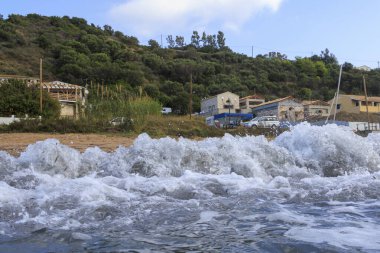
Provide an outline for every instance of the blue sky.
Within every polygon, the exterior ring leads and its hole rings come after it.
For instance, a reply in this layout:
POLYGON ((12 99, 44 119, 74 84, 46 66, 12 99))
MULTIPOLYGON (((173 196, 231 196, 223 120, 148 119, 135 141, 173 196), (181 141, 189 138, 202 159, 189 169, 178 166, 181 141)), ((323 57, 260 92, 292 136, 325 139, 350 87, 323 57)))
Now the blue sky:
POLYGON ((253 55, 264 54, 270 51, 278 51, 287 55, 291 59, 297 56, 309 56, 313 53, 318 55, 322 49, 327 48, 336 55, 340 62, 348 61, 357 66, 365 65, 377 68, 380 58, 380 0, 374 0, 106 0, 56 0, 52 1, 44 0, 0 0, 0 13, 6 16, 11 13, 23 14, 34 13, 45 15, 84 17, 91 23, 102 26, 108 24, 126 34, 138 37, 141 43, 145 44, 150 39, 155 39, 160 42, 161 33, 164 39, 168 34, 183 35, 188 43, 193 30, 205 31, 211 35, 222 29, 227 39, 227 45, 235 51, 251 55, 253 45, 253 55))

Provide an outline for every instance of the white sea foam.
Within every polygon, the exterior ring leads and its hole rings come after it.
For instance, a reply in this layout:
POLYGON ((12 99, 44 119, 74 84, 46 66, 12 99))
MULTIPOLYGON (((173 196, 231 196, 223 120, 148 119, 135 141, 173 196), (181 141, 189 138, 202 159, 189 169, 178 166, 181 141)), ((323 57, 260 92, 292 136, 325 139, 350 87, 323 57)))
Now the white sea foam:
POLYGON ((308 242, 319 243, 327 243, 337 247, 346 249, 350 247, 354 247, 367 249, 372 250, 380 250, 380 238, 378 233, 380 226, 371 224, 363 224, 359 227, 344 227, 324 228, 302 227, 298 227, 292 228, 285 233, 285 235, 291 238, 308 242))
POLYGON ((355 247, 380 250, 379 242, 374 235, 379 228, 376 219, 380 196, 380 135, 374 133, 365 139, 349 131, 333 125, 321 127, 302 124, 270 141, 263 137, 234 137, 228 134, 221 138, 209 138, 199 141, 172 138, 154 139, 145 134, 140 135, 131 147, 120 147, 113 152, 107 153, 96 147, 81 153, 52 139, 32 144, 17 158, 0 151, 0 230, 2 234, 12 234, 32 232, 42 228, 73 230, 70 239, 88 240, 94 237, 89 232, 118 228, 121 232, 136 226, 158 226, 162 230, 171 224, 182 222, 195 229, 194 236, 198 234, 197 229, 207 224, 221 224, 220 230, 230 224, 239 223, 231 231, 238 231, 245 227, 243 223, 248 223, 247 227, 252 233, 252 228, 259 233, 269 224, 280 223, 287 231, 284 235, 294 239, 314 243, 327 243, 340 248, 355 247), (359 239, 348 240, 344 233, 359 239), (368 244, 367 236, 372 239, 368 244), (325 206, 319 207, 322 202, 325 206))

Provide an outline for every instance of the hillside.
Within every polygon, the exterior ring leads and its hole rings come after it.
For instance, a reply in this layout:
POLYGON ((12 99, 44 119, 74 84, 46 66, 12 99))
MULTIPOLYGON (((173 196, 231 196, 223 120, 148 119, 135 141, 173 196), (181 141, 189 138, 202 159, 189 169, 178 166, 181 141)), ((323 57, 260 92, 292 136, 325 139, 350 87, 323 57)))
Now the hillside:
MULTIPOLYGON (((193 33, 190 43, 186 45, 182 36, 168 37, 168 48, 161 48, 157 41, 151 40, 148 46, 140 45, 138 39, 113 30, 110 26, 106 25, 102 28, 89 24, 84 19, 73 17, 47 17, 34 14, 25 16, 11 15, 6 19, 0 19, 0 74, 14 74, 38 77, 38 64, 40 56, 44 58, 44 80, 57 79, 68 82, 83 85, 87 82, 99 83, 104 82, 107 86, 116 84, 132 92, 138 92, 139 87, 143 87, 143 91, 163 104, 183 113, 188 112, 189 82, 192 73, 193 87, 193 111, 199 111, 200 99, 221 92, 228 90, 243 96, 255 93, 260 94, 269 99, 290 95, 305 99, 331 99, 335 91, 338 77, 339 67, 335 56, 326 49, 319 55, 288 61, 287 56, 277 52, 270 52, 266 55, 259 55, 254 58, 233 52, 229 49, 223 34, 212 35, 193 33)), ((341 90, 346 93, 362 94, 362 72, 354 68, 352 64, 345 62, 341 90)), ((366 72, 369 96, 380 95, 380 69, 366 72)))

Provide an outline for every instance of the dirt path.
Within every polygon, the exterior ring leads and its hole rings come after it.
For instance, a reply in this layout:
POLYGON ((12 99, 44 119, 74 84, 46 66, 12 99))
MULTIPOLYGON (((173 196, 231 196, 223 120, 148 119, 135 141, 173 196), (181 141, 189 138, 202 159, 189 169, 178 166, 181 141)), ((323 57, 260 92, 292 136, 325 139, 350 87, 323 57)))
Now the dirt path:
POLYGON ((63 144, 67 145, 80 151, 84 151, 86 148, 96 146, 100 147, 103 151, 112 151, 116 149, 119 145, 128 146, 133 145, 134 138, 130 137, 110 135, 94 134, 56 134, 34 133, 9 133, 5 134, 0 134, 0 149, 9 153, 14 156, 18 156, 29 144, 32 144, 38 141, 45 140, 50 138, 54 138, 59 140, 63 144))

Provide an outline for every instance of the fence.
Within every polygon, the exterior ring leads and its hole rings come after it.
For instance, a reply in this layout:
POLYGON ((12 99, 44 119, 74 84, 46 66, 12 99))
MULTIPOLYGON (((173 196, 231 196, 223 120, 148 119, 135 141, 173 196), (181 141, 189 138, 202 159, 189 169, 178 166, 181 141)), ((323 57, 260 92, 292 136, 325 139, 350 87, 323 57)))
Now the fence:
POLYGON ((13 114, 11 117, 0 117, 0 125, 8 125, 14 122, 20 121, 20 118, 16 118, 13 114))
POLYGON ((378 123, 359 122, 349 122, 349 127, 355 131, 379 131, 380 129, 380 124, 378 123))
MULTIPOLYGON (((24 115, 26 116, 22 118, 17 118, 13 115, 10 117, 0 117, 0 125, 8 125, 14 122, 19 122, 21 120, 32 119, 30 120, 35 119, 37 118, 30 118, 29 119, 28 115, 24 115)), ((42 120, 41 119, 41 116, 39 116, 38 119, 42 120)))

